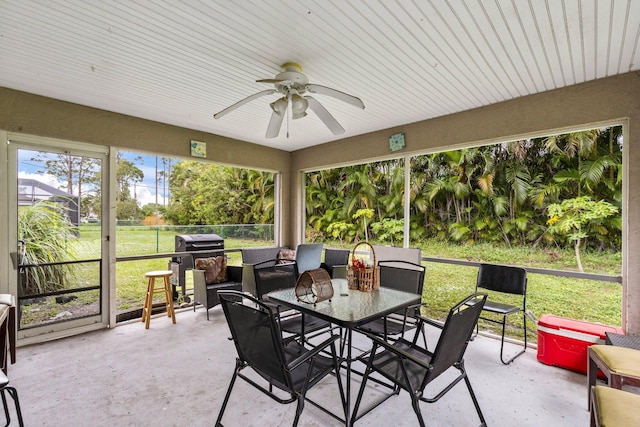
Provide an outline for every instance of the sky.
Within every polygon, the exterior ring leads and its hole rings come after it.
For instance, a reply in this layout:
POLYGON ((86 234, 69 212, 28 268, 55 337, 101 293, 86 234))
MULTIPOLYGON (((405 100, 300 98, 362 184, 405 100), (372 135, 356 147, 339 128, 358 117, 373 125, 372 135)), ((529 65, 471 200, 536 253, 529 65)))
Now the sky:
MULTIPOLYGON (((156 204, 156 156, 148 155, 143 155, 139 153, 127 152, 123 152, 123 158, 132 162, 144 173, 144 180, 140 183, 136 183, 135 188, 130 189, 133 195, 135 189, 135 195, 140 207, 149 204, 156 204)), ((168 196, 165 192, 163 181, 160 175, 158 185, 158 205, 165 205, 168 200, 168 196)), ((162 158, 158 156, 158 172, 163 172, 162 158)), ((179 160, 175 159, 170 159, 170 163, 173 164, 179 160)), ((166 188, 168 193, 168 182, 166 188)), ((168 163, 166 169, 168 173, 168 163)))
MULTIPOLYGON (((148 204, 152 204, 156 203, 156 157, 151 155, 144 155, 139 153, 123 152, 122 158, 130 161, 143 171, 144 177, 142 182, 136 183, 135 188, 131 188, 132 195, 135 191, 136 198, 140 207, 148 204)), ((43 164, 36 161, 32 160, 38 153, 34 151, 24 150, 20 150, 18 162, 18 177, 34 179, 57 188, 65 188, 65 185, 57 181, 55 177, 49 174, 38 173, 44 169, 43 164)), ((162 206, 168 199, 168 194, 165 193, 161 176, 158 185, 158 203, 162 206)), ((162 160, 159 156, 158 161, 158 171, 161 172, 163 168, 162 160)), ((174 164, 178 159, 171 159, 169 163, 174 164)))

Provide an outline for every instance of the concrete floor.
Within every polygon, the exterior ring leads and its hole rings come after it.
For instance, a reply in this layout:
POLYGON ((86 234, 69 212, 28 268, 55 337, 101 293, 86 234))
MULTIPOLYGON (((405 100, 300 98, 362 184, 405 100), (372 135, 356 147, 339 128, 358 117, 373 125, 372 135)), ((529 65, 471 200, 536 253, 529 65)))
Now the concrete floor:
MULTIPOLYGON (((213 426, 234 368, 235 354, 221 307, 210 309, 210 321, 206 320, 205 309, 178 311, 176 326, 165 316, 153 318, 148 331, 139 320, 110 329, 41 344, 17 348, 17 364, 9 366, 10 383, 18 389, 26 426, 213 426)), ((489 426, 588 426, 586 376, 538 363, 535 351, 531 349, 507 367, 499 362, 499 341, 485 337, 479 337, 469 345, 465 359, 469 376, 489 426)), ((239 379, 236 384, 223 420, 224 426, 291 426, 296 404, 280 405, 239 379)), ((477 426, 479 421, 465 386, 461 382, 438 402, 420 404, 428 426, 477 426)), ((407 393, 401 392, 358 421, 356 426, 418 426, 407 393)), ((338 410, 340 406, 335 378, 329 377, 309 392, 309 397, 338 410)), ((300 419, 300 426, 309 427, 341 425, 308 403, 300 419)), ((354 400, 360 381, 356 376, 353 394, 354 400)), ((437 334, 434 327, 431 341, 435 343, 437 334)), ((377 392, 372 386, 367 398, 377 392)))

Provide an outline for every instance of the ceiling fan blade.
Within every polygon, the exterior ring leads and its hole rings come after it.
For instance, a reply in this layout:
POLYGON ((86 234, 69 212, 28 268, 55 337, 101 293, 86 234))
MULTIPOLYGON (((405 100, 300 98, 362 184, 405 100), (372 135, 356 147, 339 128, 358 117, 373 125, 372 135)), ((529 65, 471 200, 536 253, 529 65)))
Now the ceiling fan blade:
POLYGON ((330 96, 345 102, 359 108, 363 109, 365 108, 364 103, 360 99, 356 97, 337 90, 325 86, 314 84, 308 84, 304 87, 310 92, 330 96))
POLYGON ((273 84, 285 81, 286 80, 278 79, 262 79, 260 80, 256 80, 256 82, 263 83, 269 83, 273 84))
POLYGON ((278 136, 285 114, 281 114, 275 111, 272 112, 271 118, 269 122, 265 136, 267 138, 273 138, 278 136))
POLYGON ((345 132, 345 130, 329 112, 326 108, 319 103, 316 99, 310 96, 306 96, 303 98, 307 99, 309 108, 318 116, 334 135, 338 135, 345 132))
POLYGON ((257 93, 247 97, 237 102, 215 114, 214 114, 213 118, 218 119, 241 106, 253 100, 263 96, 272 94, 277 91, 274 89, 269 89, 257 93))

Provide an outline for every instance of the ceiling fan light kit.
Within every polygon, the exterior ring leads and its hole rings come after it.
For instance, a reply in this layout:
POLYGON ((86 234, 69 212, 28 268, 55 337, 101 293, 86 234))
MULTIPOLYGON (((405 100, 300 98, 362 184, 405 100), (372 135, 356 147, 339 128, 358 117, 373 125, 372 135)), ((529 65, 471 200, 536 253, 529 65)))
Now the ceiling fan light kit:
POLYGON ((287 98, 280 98, 270 104, 271 107, 274 112, 278 114, 283 115, 286 111, 288 103, 286 99, 287 98))
POLYGON ((344 133, 344 129, 321 103, 309 95, 304 95, 308 92, 315 94, 330 96, 364 110, 364 104, 359 98, 328 87, 309 83, 307 76, 302 73, 302 67, 296 63, 290 62, 282 65, 283 71, 279 73, 272 79, 256 80, 260 83, 274 84, 274 89, 265 90, 249 96, 214 114, 214 118, 218 119, 247 103, 263 96, 278 93, 284 95, 271 103, 272 114, 264 137, 271 138, 278 136, 284 118, 291 105, 291 118, 295 120, 306 116, 310 108, 335 136, 344 133))
POLYGON ((293 120, 304 117, 307 115, 306 111, 308 107, 308 100, 296 93, 292 95, 291 100, 292 116, 293 120))

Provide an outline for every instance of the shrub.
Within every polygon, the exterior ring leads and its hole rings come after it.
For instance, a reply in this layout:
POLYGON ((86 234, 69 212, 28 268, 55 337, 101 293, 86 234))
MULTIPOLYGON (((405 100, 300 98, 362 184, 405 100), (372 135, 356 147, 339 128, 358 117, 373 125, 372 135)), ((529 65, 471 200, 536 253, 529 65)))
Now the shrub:
MULTIPOLYGON (((64 214, 63 208, 58 204, 48 201, 41 201, 32 206, 21 207, 18 212, 18 235, 25 245, 25 257, 20 261, 22 265, 45 264, 76 259, 75 253, 69 244, 69 240, 76 238, 75 229, 64 214)), ((63 289, 72 278, 73 270, 69 265, 45 265, 45 266, 25 268, 22 274, 21 285, 18 290, 19 296, 36 294, 63 289)))

